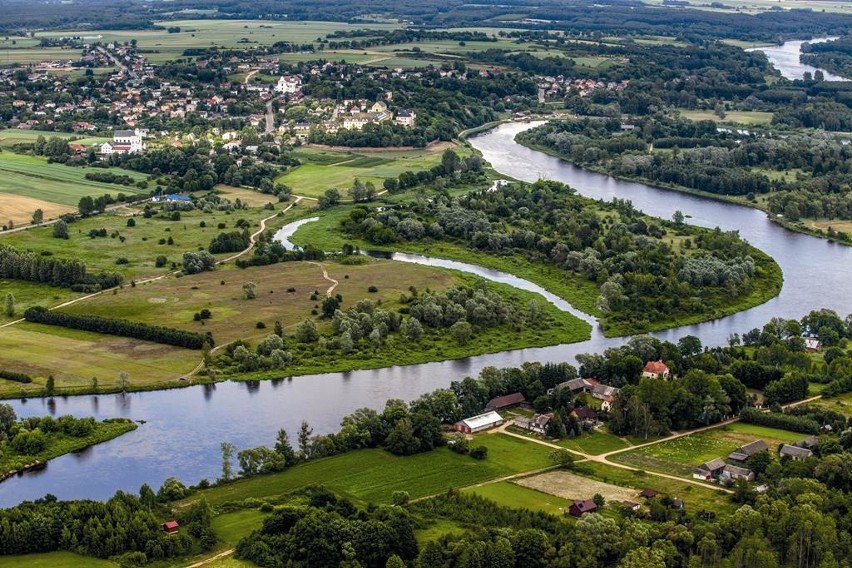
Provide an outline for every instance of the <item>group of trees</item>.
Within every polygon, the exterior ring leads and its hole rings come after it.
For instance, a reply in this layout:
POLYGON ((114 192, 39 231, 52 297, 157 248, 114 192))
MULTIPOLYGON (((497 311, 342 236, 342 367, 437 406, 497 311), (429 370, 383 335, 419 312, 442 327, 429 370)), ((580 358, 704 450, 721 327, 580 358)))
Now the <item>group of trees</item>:
POLYGON ((250 245, 250 236, 247 230, 241 231, 234 231, 227 233, 221 233, 212 239, 208 249, 211 254, 234 252, 239 252, 244 250, 250 245))
POLYGON ((576 195, 572 189, 557 182, 539 181, 532 185, 514 184, 502 187, 499 191, 479 191, 454 199, 445 196, 426 202, 399 206, 378 211, 356 208, 342 221, 341 228, 349 234, 382 245, 399 241, 429 241, 450 240, 486 253, 502 256, 517 254, 529 261, 551 265, 573 277, 593 282, 600 288, 599 308, 603 313, 602 324, 625 333, 645 330, 653 322, 705 312, 711 306, 721 306, 752 291, 756 280, 773 278, 774 263, 733 233, 700 229, 649 218, 634 209, 629 201, 597 202, 576 195), (667 238, 671 232, 688 238, 679 253, 667 238))
POLYGON ((210 332, 202 333, 182 330, 160 326, 155 326, 137 322, 91 315, 78 315, 49 310, 43 307, 37 306, 26 309, 23 316, 27 321, 119 336, 128 337, 191 349, 211 348, 214 344, 210 332))
POLYGON ((7 245, 0 245, 0 277, 10 279, 44 283, 58 287, 69 288, 75 291, 92 292, 117 286, 124 280, 120 274, 102 272, 98 275, 88 274, 85 263, 74 259, 65 259, 41 255, 31 251, 23 251, 7 245))

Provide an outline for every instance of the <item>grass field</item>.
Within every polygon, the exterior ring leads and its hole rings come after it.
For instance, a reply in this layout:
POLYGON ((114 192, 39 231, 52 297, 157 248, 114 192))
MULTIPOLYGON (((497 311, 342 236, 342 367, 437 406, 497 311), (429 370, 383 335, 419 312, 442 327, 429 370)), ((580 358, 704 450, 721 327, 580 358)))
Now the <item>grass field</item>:
POLYGON ((283 495, 314 484, 320 484, 350 498, 357 503, 390 503, 392 492, 404 490, 414 499, 440 493, 451 487, 462 487, 516 473, 549 467, 548 448, 503 435, 482 434, 475 437, 473 444, 488 446, 488 457, 481 461, 454 453, 445 448, 414 456, 400 457, 379 449, 360 450, 295 466, 286 472, 242 480, 200 492, 213 507, 231 501, 242 501, 248 498, 274 500, 283 495))
MULTIPOLYGON (((814 406, 841 413, 847 416, 852 416, 852 393, 846 393, 828 398, 823 398, 810 403, 809 406, 814 406)), ((823 386, 811 383, 811 387, 818 387, 823 386)))
POLYGON ((0 148, 10 147, 16 144, 34 143, 39 136, 44 136, 45 138, 56 137, 62 138, 74 143, 86 146, 91 146, 95 144, 100 144, 109 140, 110 138, 59 132, 47 132, 32 130, 5 129, 0 131, 0 148))
POLYGON ((428 169, 440 163, 443 151, 450 147, 462 157, 470 154, 466 147, 447 143, 443 143, 419 150, 392 152, 348 152, 327 150, 312 148, 301 148, 293 154, 302 161, 302 165, 279 177, 276 181, 290 186, 295 194, 318 197, 330 188, 339 188, 345 200, 347 189, 353 185, 356 178, 364 182, 373 181, 379 192, 383 190, 382 183, 385 178, 394 177, 405 171, 416 171, 428 169))
POLYGON ((723 119, 710 110, 680 110, 680 114, 684 117, 694 121, 707 120, 711 120, 716 122, 749 125, 763 125, 771 123, 773 116, 773 112, 749 111, 728 111, 723 119))
POLYGON ((0 324, 19 319, 27 308, 37 305, 55 305, 83 295, 67 289, 52 287, 47 284, 35 283, 18 280, 6 280, 0 279, 0 297, 5 298, 8 293, 13 293, 15 308, 15 313, 10 317, 6 315, 5 310, 0 314, 0 324))
POLYGON ((30 374, 33 378, 33 383, 23 384, 7 380, 0 380, 0 398, 20 397, 22 393, 39 394, 43 391, 49 373, 55 377, 57 391, 64 392, 92 392, 92 379, 97 378, 99 390, 115 389, 119 370, 129 373, 132 388, 154 388, 180 384, 177 377, 190 371, 201 359, 201 352, 143 341, 38 324, 22 323, 4 329, 0 336, 0 368, 30 374))
POLYGON ((514 482, 520 486, 546 494, 557 496, 569 504, 574 500, 590 499, 596 494, 602 495, 606 501, 631 501, 638 502, 642 500, 638 495, 640 490, 607 483, 565 471, 551 471, 534 476, 522 478, 514 482))
POLYGON ((591 455, 597 455, 617 450, 630 446, 626 441, 610 433, 598 430, 590 434, 583 434, 579 437, 560 440, 557 444, 567 449, 574 450, 591 455))
POLYGON ((515 482, 502 482, 471 488, 469 491, 493 501, 503 506, 535 510, 557 515, 563 514, 571 506, 571 501, 538 489, 526 486, 529 481, 540 476, 529 478, 524 478, 515 482))
MULTIPOLYGON (((99 169, 71 167, 60 164, 49 164, 44 158, 4 152, 0 152, 0 175, 2 179, 0 186, 0 209, 4 223, 10 219, 17 225, 29 222, 35 209, 42 208, 45 213, 45 219, 55 218, 62 213, 75 210, 81 198, 85 196, 96 196, 108 193, 115 195, 119 193, 134 194, 144 191, 136 187, 102 183, 85 179, 86 173, 107 171, 99 169)), ((109 168, 110 172, 129 176, 138 182, 146 178, 143 174, 117 168, 109 168)))
POLYGON ((791 443, 806 437, 799 433, 737 422, 732 424, 665 442, 615 455, 610 460, 643 469, 689 477, 696 466, 718 457, 725 459, 731 451, 747 443, 760 439, 766 442, 772 453, 777 455, 777 447, 783 443, 791 443))
POLYGON ((9 49, 2 47, 0 50, 0 66, 21 65, 25 65, 36 64, 47 61, 68 60, 78 60, 82 54, 82 49, 49 48, 33 47, 9 49))
POLYGON ((53 552, 48 553, 21 555, 0 556, 0 568, 17 568, 23 566, 30 568, 78 568, 82 567, 93 568, 118 568, 119 564, 107 560, 103 560, 87 556, 83 556, 68 552, 53 552))

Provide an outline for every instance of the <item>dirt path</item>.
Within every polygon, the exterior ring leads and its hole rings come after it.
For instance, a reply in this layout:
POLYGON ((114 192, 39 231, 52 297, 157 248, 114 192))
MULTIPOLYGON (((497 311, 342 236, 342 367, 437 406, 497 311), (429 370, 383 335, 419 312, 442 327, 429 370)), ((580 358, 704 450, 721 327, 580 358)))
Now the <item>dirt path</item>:
POLYGON ((235 549, 230 549, 220 553, 187 566, 184 568, 197 568, 211 563, 222 558, 232 555, 235 551, 235 549))
POLYGON ((336 279, 330 278, 325 267, 321 263, 315 262, 310 262, 308 263, 317 266, 322 270, 323 278, 328 281, 334 283, 326 290, 326 296, 330 297, 335 289, 339 283, 336 279))
POLYGON ((248 73, 244 79, 244 85, 248 85, 252 77, 258 73, 259 69, 252 71, 248 73))

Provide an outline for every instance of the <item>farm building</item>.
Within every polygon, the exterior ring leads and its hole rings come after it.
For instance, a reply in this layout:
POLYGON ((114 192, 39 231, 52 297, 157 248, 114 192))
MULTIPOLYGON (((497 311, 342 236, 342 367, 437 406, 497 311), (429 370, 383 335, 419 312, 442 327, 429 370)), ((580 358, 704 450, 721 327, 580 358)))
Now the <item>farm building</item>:
POLYGON ((793 460, 800 461, 813 456, 813 453, 811 449, 796 446, 792 445, 784 444, 781 448, 779 452, 780 457, 787 457, 793 460))
POLYGON ((596 384, 591 391, 592 397, 602 401, 601 405, 601 409, 606 411, 610 410, 612 404, 620 391, 618 388, 602 384, 596 384))
POLYGON ((586 421, 596 423, 599 419, 598 414, 594 409, 587 407, 577 407, 571 412, 571 416, 575 418, 580 421, 586 421))
POLYGON ((167 194, 165 195, 160 195, 152 197, 152 202, 156 203, 161 202, 192 202, 191 197, 179 194, 167 194))
POLYGON ((485 409, 489 411, 496 411, 519 406, 526 402, 526 400, 522 393, 515 393, 498 397, 497 397, 488 402, 485 409))
POLYGON ((818 442, 817 437, 812 435, 797 442, 793 445, 802 448, 812 449, 816 447, 818 442))
POLYGON ((650 499, 656 497, 659 493, 655 490, 647 488, 642 490, 639 494, 639 496, 645 499, 650 499))
POLYGON ((596 512, 597 506, 593 500, 575 500, 569 508, 569 514, 575 517, 579 517, 586 513, 596 512))
POLYGON ((670 369, 661 361, 648 361, 643 369, 642 377, 649 378, 657 378, 668 379, 670 375, 670 369))
POLYGON ((548 422, 553 418, 553 413, 546 413, 544 414, 535 414, 532 418, 520 417, 515 418, 514 425, 520 428, 540 434, 544 434, 546 430, 548 422))
POLYGON ((640 508, 640 504, 635 502, 629 501, 622 501, 622 506, 631 510, 632 511, 638 511, 640 508))
POLYGON ((733 481, 739 479, 744 479, 747 481, 753 481, 756 475, 749 469, 728 464, 725 467, 720 476, 721 481, 733 481))
POLYGON ((693 473, 693 478, 708 481, 717 478, 725 467, 726 463, 720 458, 716 458, 698 466, 693 473))
POLYGON ((163 523, 162 527, 163 531, 170 535, 177 534, 179 529, 179 523, 176 521, 168 521, 163 523))
POLYGON ((496 411, 491 411, 472 417, 468 418, 458 422, 454 425, 454 429, 459 432, 470 434, 482 431, 503 424, 504 420, 496 411))
POLYGON ((740 462, 744 462, 755 453, 768 450, 767 444, 762 440, 756 440, 737 449, 728 456, 729 460, 740 462))
POLYGON ((572 393, 586 392, 590 393, 595 386, 600 383, 593 379, 577 378, 557 384, 554 388, 548 390, 548 394, 551 395, 560 390, 567 389, 572 393))

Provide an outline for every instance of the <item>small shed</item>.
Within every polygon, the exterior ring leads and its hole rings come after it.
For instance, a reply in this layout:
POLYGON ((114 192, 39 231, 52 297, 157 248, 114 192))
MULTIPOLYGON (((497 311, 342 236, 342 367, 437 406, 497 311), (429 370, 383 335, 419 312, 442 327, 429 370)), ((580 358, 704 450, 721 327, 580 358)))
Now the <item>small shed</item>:
POLYGON ((162 528, 168 535, 173 535, 178 533, 179 527, 179 522, 172 520, 163 523, 162 528))
POLYGON ((470 434, 482 431, 502 424, 504 420, 497 412, 492 411, 468 418, 456 423, 453 428, 457 431, 470 434))
POLYGON ((597 508, 596 503, 592 500, 575 500, 569 508, 569 514, 575 517, 579 517, 586 513, 596 512, 597 508))

